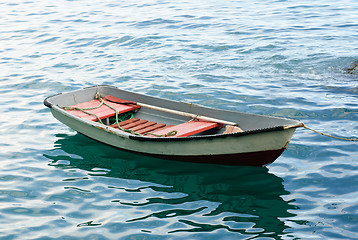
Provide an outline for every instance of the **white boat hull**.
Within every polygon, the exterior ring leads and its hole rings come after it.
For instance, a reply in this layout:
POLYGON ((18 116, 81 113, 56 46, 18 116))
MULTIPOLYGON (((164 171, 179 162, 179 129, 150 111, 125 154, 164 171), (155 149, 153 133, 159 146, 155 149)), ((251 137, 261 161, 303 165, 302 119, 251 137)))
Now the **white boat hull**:
MULTIPOLYGON (((54 117, 66 125, 78 132, 88 137, 105 144, 118 148, 130 151, 161 158, 178 160, 232 165, 254 165, 261 166, 266 165, 272 162, 281 155, 289 142, 295 131, 296 127, 286 128, 281 125, 266 128, 246 130, 244 133, 203 135, 190 137, 178 138, 157 138, 132 135, 117 129, 95 122, 77 117, 65 111, 60 107, 52 103, 45 103, 47 106, 51 104, 51 111, 54 117)), ((287 124, 296 124, 300 121, 288 119, 283 120, 287 120, 287 124)), ((278 118, 268 116, 268 122, 278 118)))

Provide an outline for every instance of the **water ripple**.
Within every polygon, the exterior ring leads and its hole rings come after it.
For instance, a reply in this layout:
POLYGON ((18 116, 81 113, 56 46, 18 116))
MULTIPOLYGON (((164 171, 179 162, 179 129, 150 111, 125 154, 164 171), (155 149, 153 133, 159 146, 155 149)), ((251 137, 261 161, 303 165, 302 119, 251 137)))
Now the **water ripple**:
POLYGON ((357 60, 356 34, 358 5, 354 0, 316 2, 262 1, 191 2, 145 1, 141 3, 107 0, 101 2, 81 1, 19 1, 0 2, 0 45, 1 112, 0 123, 0 203, 0 239, 19 239, 27 235, 34 239, 244 239, 252 238, 273 239, 350 239, 358 233, 357 214, 357 144, 324 137, 299 128, 284 154, 273 164, 265 168, 215 166, 165 161, 141 156, 109 148, 75 133, 54 119, 42 103, 46 96, 99 84, 108 84, 150 95, 226 109, 302 119, 309 127, 337 136, 357 137, 358 102, 357 93, 358 72, 346 73, 357 60))

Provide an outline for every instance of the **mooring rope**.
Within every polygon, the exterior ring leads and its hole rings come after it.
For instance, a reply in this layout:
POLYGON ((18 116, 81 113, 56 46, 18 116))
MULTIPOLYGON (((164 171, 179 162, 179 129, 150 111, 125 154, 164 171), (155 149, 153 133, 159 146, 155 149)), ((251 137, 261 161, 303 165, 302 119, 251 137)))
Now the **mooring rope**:
MULTIPOLYGON (((61 107, 65 110, 78 110, 83 112, 89 115, 95 116, 100 123, 103 124, 103 123, 99 117, 95 114, 88 112, 86 111, 91 110, 92 110, 96 109, 100 107, 104 104, 104 100, 102 99, 99 105, 95 107, 87 108, 71 107, 61 107)), ((96 96, 97 98, 97 95, 96 96)))
POLYGON ((353 73, 357 68, 358 70, 358 62, 356 63, 355 63, 353 67, 348 69, 347 69, 349 74, 353 74, 353 73))
POLYGON ((121 131, 127 132, 135 135, 142 135, 138 133, 137 133, 134 131, 129 129, 125 129, 120 126, 119 123, 118 117, 119 113, 115 108, 104 102, 104 100, 100 95, 96 96, 98 95, 95 96, 99 99, 97 100, 103 101, 103 104, 108 107, 115 111, 116 123, 118 127, 121 131))
POLYGON ((166 137, 175 136, 177 134, 177 130, 173 130, 163 135, 158 135, 153 133, 147 132, 149 133, 145 133, 142 135, 152 135, 158 137, 166 137))
POLYGON ((116 115, 115 113, 116 119, 116 123, 119 129, 122 131, 130 133, 134 135, 140 136, 145 135, 152 135, 158 137, 165 137, 174 136, 178 133, 177 132, 176 130, 171 131, 166 134, 162 135, 158 135, 153 133, 148 133, 140 134, 135 132, 135 131, 128 129, 124 129, 120 126, 118 117, 119 115, 118 111, 115 108, 104 102, 103 98, 100 95, 98 96, 99 100, 103 101, 103 104, 108 107, 115 111, 116 115))
POLYGON ((358 141, 358 138, 346 138, 338 137, 327 134, 324 133, 313 129, 308 127, 307 127, 303 122, 301 126, 304 128, 314 132, 322 135, 328 137, 342 140, 349 141, 358 141))

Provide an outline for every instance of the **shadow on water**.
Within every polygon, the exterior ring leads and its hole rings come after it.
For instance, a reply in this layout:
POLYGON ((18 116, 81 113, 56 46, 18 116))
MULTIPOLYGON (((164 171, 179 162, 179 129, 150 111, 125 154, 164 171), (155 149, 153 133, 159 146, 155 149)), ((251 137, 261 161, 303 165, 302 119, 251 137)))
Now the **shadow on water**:
MULTIPOLYGON (((137 180, 154 183, 153 190, 159 192, 177 192, 184 193, 184 197, 172 199, 164 198, 156 196, 147 198, 145 203, 120 203, 135 208, 140 206, 158 203, 173 205, 197 201, 207 201, 217 203, 216 207, 205 216, 213 216, 224 215, 223 221, 232 221, 238 223, 250 223, 248 228, 255 229, 254 234, 268 237, 271 234, 275 236, 284 235, 286 227, 282 219, 294 216, 289 210, 296 207, 280 197, 289 194, 283 187, 282 179, 268 172, 267 168, 262 167, 228 166, 190 163, 157 159, 123 151, 98 143, 79 134, 73 136, 65 135, 57 135, 58 139, 55 144, 54 152, 58 149, 62 150, 62 157, 55 154, 45 154, 46 158, 50 159, 50 165, 61 168, 80 169, 88 172, 88 174, 96 168, 107 169, 103 174, 104 177, 131 180, 137 180), (63 158, 63 151, 73 157, 66 158, 70 162, 67 166, 56 163, 63 158), (163 185, 168 187, 161 187, 155 184, 163 185)), ((191 231, 214 231, 210 227, 190 222, 185 223, 195 227, 191 231)), ((238 232, 248 234, 247 229, 242 229, 238 232)))

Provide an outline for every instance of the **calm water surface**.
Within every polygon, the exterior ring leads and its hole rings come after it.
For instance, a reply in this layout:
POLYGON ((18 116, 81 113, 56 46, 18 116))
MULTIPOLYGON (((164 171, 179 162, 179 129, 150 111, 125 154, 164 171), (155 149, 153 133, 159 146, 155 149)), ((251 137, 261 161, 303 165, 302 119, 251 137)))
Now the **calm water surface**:
POLYGON ((358 60, 358 4, 357 0, 277 1, 176 1, 146 0, 142 1, 44 0, 2 0, 0 7, 0 239, 226 239, 358 239, 358 144, 324 137, 303 129, 298 129, 286 151, 276 162, 264 168, 252 167, 233 167, 166 161, 128 153, 105 146, 76 133, 53 118, 42 102, 45 97, 61 92, 70 91, 97 84, 107 84, 154 96, 195 103, 213 107, 300 119, 314 129, 338 136, 358 137, 358 70, 348 75, 346 70, 358 60))

